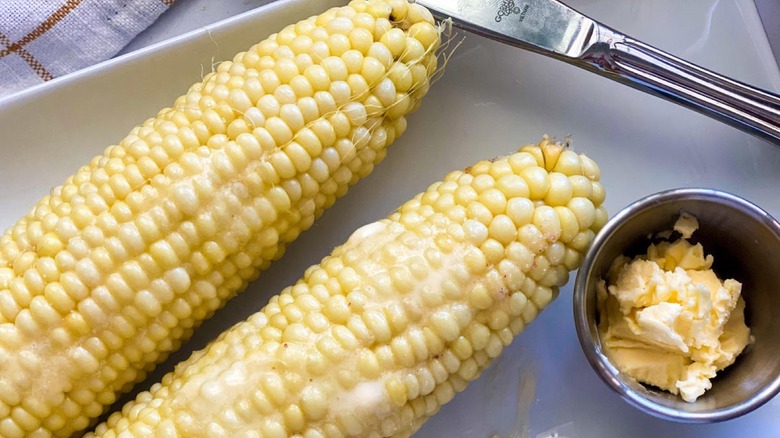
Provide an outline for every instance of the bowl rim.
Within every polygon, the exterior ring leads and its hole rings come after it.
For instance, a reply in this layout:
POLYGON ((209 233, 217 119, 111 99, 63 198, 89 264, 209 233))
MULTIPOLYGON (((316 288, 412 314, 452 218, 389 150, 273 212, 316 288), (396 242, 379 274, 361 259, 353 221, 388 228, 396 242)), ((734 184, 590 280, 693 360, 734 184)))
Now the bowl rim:
POLYGON ((630 404, 642 411, 659 418, 672 421, 688 423, 710 423, 730 420, 748 413, 763 405, 780 392, 780 375, 750 398, 740 403, 712 410, 693 412, 686 412, 671 408, 652 401, 633 389, 620 378, 619 372, 610 362, 597 343, 598 331, 596 326, 589 323, 587 312, 587 297, 586 288, 588 279, 602 248, 612 235, 621 228, 625 221, 641 212, 659 205, 682 199, 711 201, 741 210, 762 223, 780 237, 780 223, 767 212, 757 205, 737 195, 725 191, 709 188, 693 187, 666 190, 649 195, 632 202, 614 215, 596 235, 591 245, 586 252, 581 266, 578 270, 574 284, 573 299, 573 309, 575 326, 580 345, 589 363, 599 377, 614 391, 630 404))

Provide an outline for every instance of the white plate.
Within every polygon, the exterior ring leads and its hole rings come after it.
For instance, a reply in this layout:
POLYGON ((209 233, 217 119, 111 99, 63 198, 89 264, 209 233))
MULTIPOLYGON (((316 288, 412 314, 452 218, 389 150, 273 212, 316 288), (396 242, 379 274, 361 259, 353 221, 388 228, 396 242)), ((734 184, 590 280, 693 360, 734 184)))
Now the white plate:
MULTIPOLYGON (((383 216, 449 171, 483 159, 508 153, 524 143, 535 142, 545 133, 561 138, 571 134, 576 150, 587 153, 601 165, 609 209, 612 213, 641 196, 672 187, 705 186, 730 191, 752 200, 780 218, 780 149, 689 111, 564 64, 470 35, 458 50, 419 111, 410 118, 409 130, 392 148, 386 160, 290 247, 285 257, 195 333, 195 337, 150 377, 155 380, 222 330, 261 308, 268 298, 298 278, 306 267, 317 262, 359 226, 383 216)), ((217 60, 225 59, 280 27, 342 2, 323 0, 286 0, 61 79, 0 101, 0 184, 2 188, 0 228, 8 227, 40 197, 109 144, 118 140, 134 125, 169 104, 217 60)), ((749 427, 751 436, 772 437, 780 435, 780 403, 777 399, 739 419, 715 425, 689 426, 660 421, 638 412, 609 391, 590 369, 577 343, 571 316, 571 281, 556 300, 505 352, 499 361, 423 427, 417 437, 487 437, 494 433, 509 436, 624 437, 686 436, 691 437, 742 436, 749 427)), ((751 0, 700 0, 681 3, 674 0, 571 0, 569 4, 612 26, 690 60, 752 84, 778 91, 780 76, 751 0)))

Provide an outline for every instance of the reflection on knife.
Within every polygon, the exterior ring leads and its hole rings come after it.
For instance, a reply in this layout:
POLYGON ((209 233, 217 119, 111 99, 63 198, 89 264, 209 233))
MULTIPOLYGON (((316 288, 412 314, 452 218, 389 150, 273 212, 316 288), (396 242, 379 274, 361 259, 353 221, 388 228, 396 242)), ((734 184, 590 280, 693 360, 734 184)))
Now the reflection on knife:
POLYGON ((556 0, 415 0, 441 18, 450 18, 456 26, 498 41, 555 58, 607 77, 646 92, 677 103, 764 139, 780 147, 780 96, 718 74, 680 59, 599 23, 556 0))

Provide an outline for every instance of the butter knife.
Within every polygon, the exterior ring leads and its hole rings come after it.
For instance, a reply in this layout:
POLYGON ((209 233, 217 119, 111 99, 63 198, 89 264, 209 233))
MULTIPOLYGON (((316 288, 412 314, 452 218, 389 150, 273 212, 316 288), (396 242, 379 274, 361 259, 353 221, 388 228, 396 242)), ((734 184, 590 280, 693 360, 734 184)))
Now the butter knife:
POLYGON ((556 0, 415 0, 441 19, 451 18, 454 25, 468 31, 508 44, 558 59, 694 110, 780 146, 780 95, 735 80, 688 62, 619 32, 580 13, 556 0))

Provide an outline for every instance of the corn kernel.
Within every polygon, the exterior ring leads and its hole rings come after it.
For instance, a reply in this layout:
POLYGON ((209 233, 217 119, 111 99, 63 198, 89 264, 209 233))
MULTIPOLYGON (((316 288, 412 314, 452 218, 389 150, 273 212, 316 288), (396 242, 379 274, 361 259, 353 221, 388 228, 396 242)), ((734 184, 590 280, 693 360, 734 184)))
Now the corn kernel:
POLYGON ((558 214, 556 212, 552 207, 546 205, 538 207, 534 210, 533 224, 537 227, 545 239, 549 242, 556 242, 560 237, 562 232, 558 214))
POLYGON ((513 198, 508 201, 506 211, 507 216, 511 218, 515 225, 515 226, 520 227, 531 222, 534 214, 534 206, 532 200, 522 197, 520 198, 513 198))
POLYGON ((542 167, 528 167, 521 170, 520 175, 528 185, 530 194, 530 199, 535 200, 543 199, 547 194, 550 187, 550 181, 548 173, 542 167))
POLYGON ((459 329, 457 322, 451 313, 444 311, 438 311, 431 316, 431 320, 432 327, 436 329, 437 332, 445 341, 450 342, 458 338, 459 329))
MULTIPOLYGON (((494 217, 489 228, 489 233, 490 237, 505 245, 506 245, 515 240, 517 234, 517 230, 513 221, 510 217, 502 214, 494 217)), ((536 209, 537 213, 540 209, 536 209)))
POLYGON ((596 215, 596 211, 593 203, 590 199, 581 197, 574 198, 568 203, 567 208, 574 213, 575 216, 579 225, 580 230, 588 229, 594 222, 596 215))

